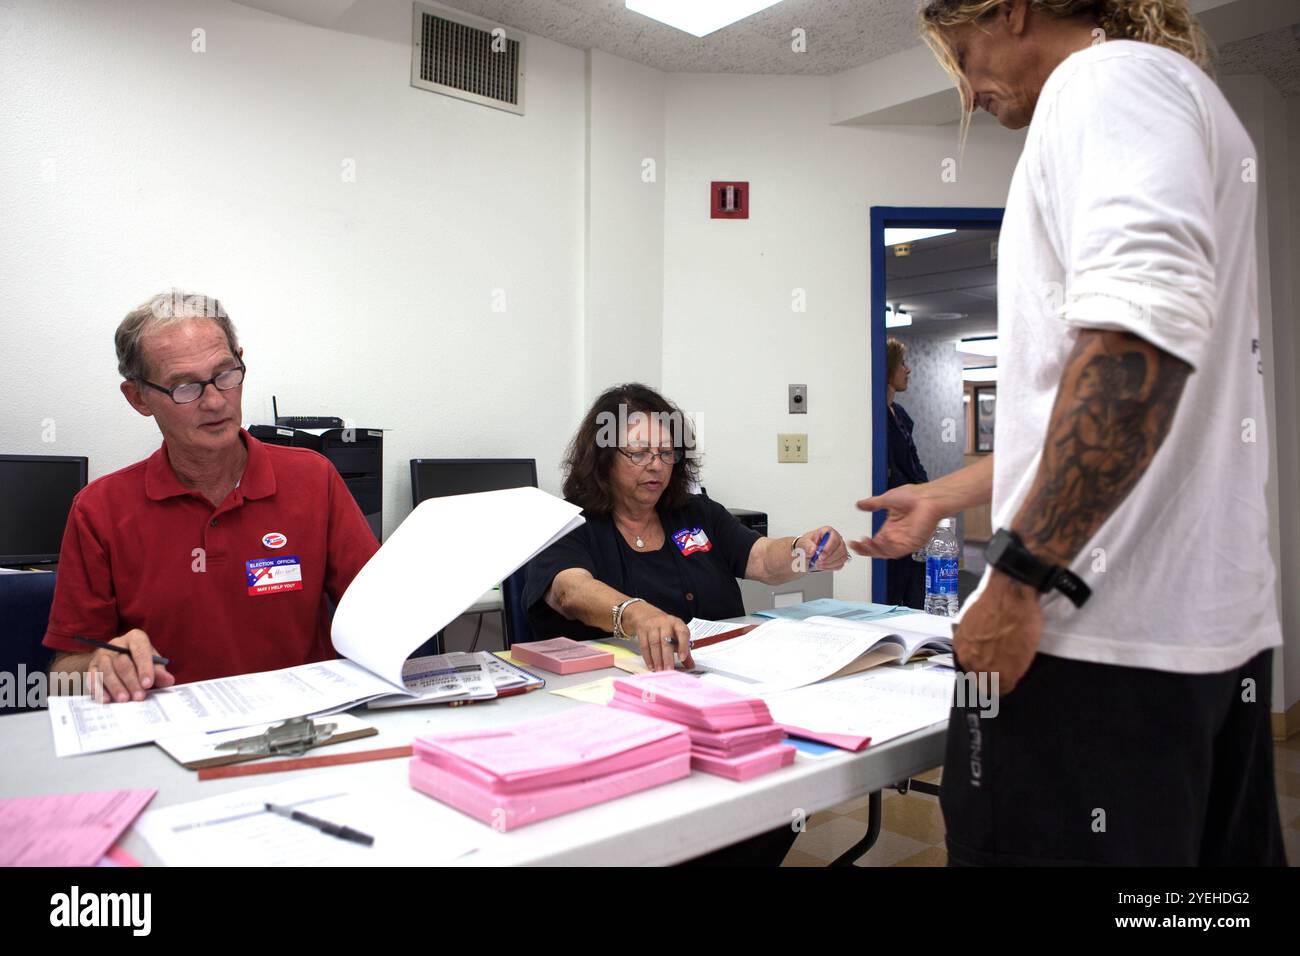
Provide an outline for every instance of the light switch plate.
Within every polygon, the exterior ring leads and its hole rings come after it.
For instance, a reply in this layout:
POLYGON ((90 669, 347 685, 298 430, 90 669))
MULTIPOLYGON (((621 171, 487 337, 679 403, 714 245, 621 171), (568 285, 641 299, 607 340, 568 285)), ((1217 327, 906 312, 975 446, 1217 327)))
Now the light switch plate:
POLYGON ((778 463, 808 463, 808 435, 803 433, 780 433, 778 437, 778 463))

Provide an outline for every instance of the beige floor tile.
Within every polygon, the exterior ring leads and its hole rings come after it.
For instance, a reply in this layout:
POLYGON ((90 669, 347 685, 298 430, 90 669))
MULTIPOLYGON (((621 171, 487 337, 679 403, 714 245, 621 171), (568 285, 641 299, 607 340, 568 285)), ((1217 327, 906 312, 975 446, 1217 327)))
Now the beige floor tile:
POLYGON ((781 865, 785 867, 825 867, 827 862, 819 858, 803 852, 797 849, 792 849, 786 856, 784 861, 781 865))
POLYGON ((888 831, 882 831, 878 840, 872 850, 856 862, 855 866, 868 867, 885 867, 890 866, 930 848, 921 842, 906 836, 888 831))
POLYGON ((1295 751, 1300 751, 1300 733, 1291 735, 1286 741, 1277 744, 1276 746, 1281 749, 1287 749, 1295 751))
POLYGON ((818 812, 809 817, 807 823, 808 830, 814 828, 832 820, 836 819, 841 815, 836 808, 818 812))
POLYGON ((910 857, 903 859, 893 865, 897 867, 909 866, 922 867, 945 867, 947 863, 946 847, 942 846, 934 846, 926 849, 910 857))
MULTIPOLYGON (((945 832, 941 809, 936 798, 916 794, 900 795, 896 794, 883 800, 883 829, 910 837, 926 845, 934 845, 943 841, 945 832)), ((848 815, 866 824, 868 813, 866 809, 848 815)))
POLYGON ((1275 769, 1282 770, 1294 773, 1300 773, 1300 749, 1280 749, 1275 749, 1275 769))
POLYGON ((863 809, 869 806, 870 795, 865 795, 858 798, 830 809, 838 815, 847 815, 855 811, 863 809))
MULTIPOLYGON (((866 828, 862 823, 847 816, 839 816, 818 826, 807 830, 796 839, 794 849, 817 858, 825 862, 830 862, 865 836, 866 828)), ((921 844, 917 850, 925 847, 921 844)))
POLYGON ((1277 781, 1278 789, 1278 793, 1300 798, 1300 772, 1283 771, 1275 774, 1277 781))
POLYGON ((1300 866, 1300 831, 1297 831, 1288 829, 1283 831, 1283 839, 1288 865, 1294 867, 1300 866))
POLYGON ((938 767, 921 774, 916 775, 915 779, 937 784, 940 782, 942 775, 942 767, 938 767))

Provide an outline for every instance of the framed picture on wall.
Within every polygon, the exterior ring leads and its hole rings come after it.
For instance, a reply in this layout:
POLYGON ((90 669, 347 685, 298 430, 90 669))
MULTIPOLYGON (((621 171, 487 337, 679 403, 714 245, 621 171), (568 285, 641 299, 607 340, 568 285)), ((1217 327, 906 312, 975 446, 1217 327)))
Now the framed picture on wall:
POLYGON ((974 387, 975 444, 977 453, 993 452, 996 404, 996 386, 989 385, 974 387))

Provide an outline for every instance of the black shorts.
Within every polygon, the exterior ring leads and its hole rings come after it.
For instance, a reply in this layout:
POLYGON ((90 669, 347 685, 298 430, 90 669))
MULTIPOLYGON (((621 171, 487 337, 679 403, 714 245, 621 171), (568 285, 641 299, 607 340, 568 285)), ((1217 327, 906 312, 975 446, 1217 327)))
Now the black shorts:
POLYGON ((998 701, 997 716, 980 717, 979 700, 968 694, 969 705, 951 709, 941 790, 949 860, 951 865, 1285 865, 1274 777, 1270 721, 1272 652, 1266 650, 1241 667, 1215 674, 1183 674, 1075 661, 1039 653, 1018 688, 998 701))

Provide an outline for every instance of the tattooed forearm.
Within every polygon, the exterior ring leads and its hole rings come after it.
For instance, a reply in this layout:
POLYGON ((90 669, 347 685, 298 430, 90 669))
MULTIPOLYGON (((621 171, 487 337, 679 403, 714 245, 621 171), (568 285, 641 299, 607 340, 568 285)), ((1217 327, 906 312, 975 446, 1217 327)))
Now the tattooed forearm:
POLYGON ((1167 433, 1191 366, 1131 333, 1084 330, 1068 360, 1049 423, 1043 456, 1032 488, 1013 524, 1032 552, 1067 565, 1129 493, 1146 470, 1167 433))

